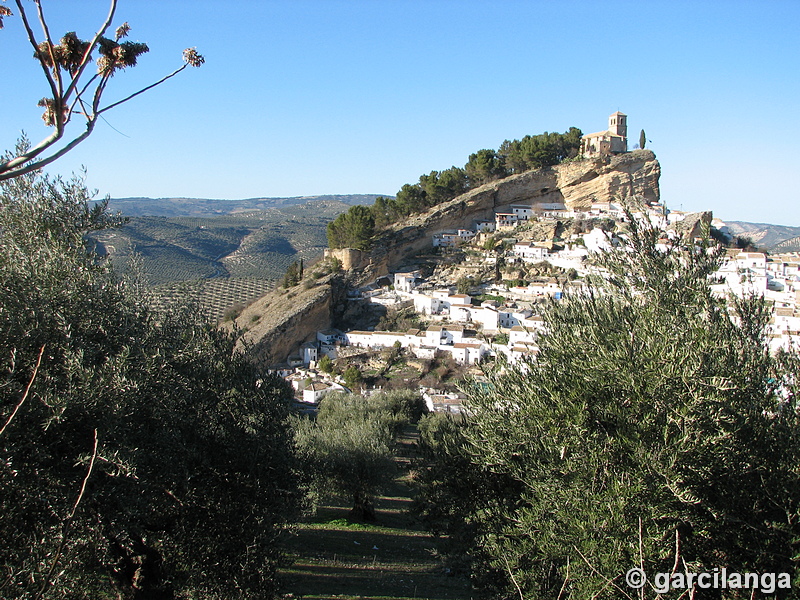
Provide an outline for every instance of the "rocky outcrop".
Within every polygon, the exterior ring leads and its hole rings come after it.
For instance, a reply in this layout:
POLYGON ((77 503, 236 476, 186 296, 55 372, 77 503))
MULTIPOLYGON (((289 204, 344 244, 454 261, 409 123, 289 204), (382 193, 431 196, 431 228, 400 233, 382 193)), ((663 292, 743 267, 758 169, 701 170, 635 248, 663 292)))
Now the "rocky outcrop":
POLYGON ((681 238, 691 240, 704 237, 709 230, 713 217, 711 210, 702 212, 688 213, 683 220, 674 224, 671 228, 675 230, 681 238))
MULTIPOLYGON (((652 151, 639 150, 609 158, 578 161, 513 176, 487 184, 440 205, 423 214, 412 216, 379 235, 374 241, 372 250, 368 252, 351 249, 326 250, 325 258, 336 257, 352 281, 365 282, 390 272, 416 252, 430 248, 432 234, 439 231, 470 227, 475 220, 493 219, 495 212, 501 212, 512 204, 562 203, 577 210, 588 209, 593 202, 617 201, 636 196, 647 201, 658 201, 660 167, 652 151)), ((235 321, 238 327, 245 330, 243 345, 258 364, 265 366, 285 361, 288 355, 318 330, 329 328, 345 311, 347 281, 340 275, 330 275, 317 281, 308 290, 302 284, 289 290, 277 289, 248 306, 235 321)))
MULTIPOLYGON (((245 350, 255 363, 263 367, 282 362, 306 339, 315 339, 316 332, 330 327, 332 322, 339 318, 346 308, 346 295, 347 285, 342 274, 334 274, 320 279, 307 289, 302 284, 289 289, 278 288, 263 296, 244 309, 234 321, 239 330, 244 331, 239 346, 240 350, 245 350)), ((233 324, 229 323, 222 326, 231 329, 233 324)))
POLYGON ((440 231, 468 227, 476 220, 493 219, 496 212, 502 212, 513 204, 563 203, 569 208, 587 211, 593 202, 623 201, 634 196, 649 202, 660 199, 659 181, 660 166, 651 150, 639 150, 611 157, 577 161, 516 175, 484 185, 424 213, 410 217, 377 237, 370 253, 350 250, 337 250, 328 252, 345 252, 347 262, 353 270, 359 271, 365 280, 386 274, 411 255, 431 246, 431 234, 440 231))

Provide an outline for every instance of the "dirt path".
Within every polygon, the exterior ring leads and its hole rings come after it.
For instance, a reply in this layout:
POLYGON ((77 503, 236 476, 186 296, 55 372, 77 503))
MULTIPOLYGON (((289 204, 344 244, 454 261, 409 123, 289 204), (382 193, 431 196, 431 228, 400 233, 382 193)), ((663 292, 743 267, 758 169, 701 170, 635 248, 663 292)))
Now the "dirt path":
POLYGON ((300 524, 290 544, 290 552, 295 564, 282 570, 281 575, 286 583, 283 597, 308 600, 349 599, 402 600, 418 599, 441 600, 468 600, 472 598, 469 582, 465 577, 448 576, 437 555, 434 539, 418 525, 408 511, 411 503, 410 479, 405 469, 412 454, 416 431, 409 428, 398 443, 397 460, 401 467, 402 476, 398 477, 388 495, 380 497, 376 502, 377 522, 369 524, 350 522, 347 517, 349 506, 333 502, 320 508, 315 516, 300 524))

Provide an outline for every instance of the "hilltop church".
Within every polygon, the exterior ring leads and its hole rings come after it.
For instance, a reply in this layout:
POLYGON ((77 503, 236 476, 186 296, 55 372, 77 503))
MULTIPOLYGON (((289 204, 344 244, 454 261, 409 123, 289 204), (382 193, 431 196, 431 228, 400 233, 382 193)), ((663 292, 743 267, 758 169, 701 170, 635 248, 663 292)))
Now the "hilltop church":
POLYGON ((609 125, 607 130, 582 136, 581 153, 586 157, 606 156, 610 154, 615 154, 627 152, 627 115, 618 111, 609 116, 609 125))

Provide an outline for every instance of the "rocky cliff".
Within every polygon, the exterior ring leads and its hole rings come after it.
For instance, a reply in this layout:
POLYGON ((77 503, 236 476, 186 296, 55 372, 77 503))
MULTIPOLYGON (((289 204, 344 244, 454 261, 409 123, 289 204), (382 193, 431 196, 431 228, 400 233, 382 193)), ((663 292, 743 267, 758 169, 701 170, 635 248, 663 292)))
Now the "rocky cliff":
MULTIPOLYGON (((307 288, 302 284, 289 289, 277 288, 246 307, 235 320, 236 326, 244 332, 240 344, 259 366, 265 367, 286 361, 288 355, 297 349, 300 344, 308 339, 316 339, 315 332, 327 328, 345 311, 347 284, 342 274, 333 274, 313 282, 313 287, 307 288)), ((222 326, 232 330, 232 322, 222 326)))
POLYGON ((386 274, 410 255, 430 246, 432 234, 439 231, 470 227, 475 220, 493 219, 496 212, 503 212, 513 204, 531 204, 562 203, 577 210, 588 209, 593 202, 620 201, 635 197, 648 201, 658 201, 660 196, 659 186, 660 166, 651 150, 638 150, 613 157, 577 161, 516 175, 484 185, 424 213, 409 218, 376 238, 371 253, 348 249, 326 251, 326 255, 339 257, 345 268, 360 272, 365 280, 386 274))
MULTIPOLYGON (((326 250, 326 257, 336 256, 351 280, 361 283, 389 273, 412 254, 430 247, 432 234, 439 231, 470 227, 475 220, 493 219, 495 212, 502 212, 512 204, 564 203, 568 208, 587 209, 595 202, 618 201, 633 197, 656 202, 659 198, 660 165, 650 150, 638 150, 624 155, 600 159, 577 161, 544 169, 524 173, 484 185, 422 214, 411 217, 377 236, 370 252, 348 249, 326 250)), ((307 289, 304 283, 289 290, 277 289, 246 308, 236 320, 238 327, 245 330, 244 345, 257 362, 264 366, 281 362, 305 340, 312 337, 315 331, 329 327, 345 309, 347 280, 340 275, 328 275, 307 289)))

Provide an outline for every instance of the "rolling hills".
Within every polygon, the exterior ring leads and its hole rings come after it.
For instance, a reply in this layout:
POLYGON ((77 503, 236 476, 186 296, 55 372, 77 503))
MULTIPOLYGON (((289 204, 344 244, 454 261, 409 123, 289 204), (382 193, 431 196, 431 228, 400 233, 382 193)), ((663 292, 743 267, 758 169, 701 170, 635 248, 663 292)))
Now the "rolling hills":
POLYGON ((120 212, 130 219, 123 227, 96 232, 92 237, 100 254, 107 255, 122 273, 138 272, 140 277, 164 298, 175 298, 188 294, 195 295, 211 317, 218 320, 230 306, 246 303, 271 289, 292 262, 303 258, 308 264, 318 258, 327 245, 326 224, 353 205, 373 202, 376 195, 351 195, 296 198, 269 198, 244 200, 164 199, 134 198, 109 200, 110 213, 120 212))

